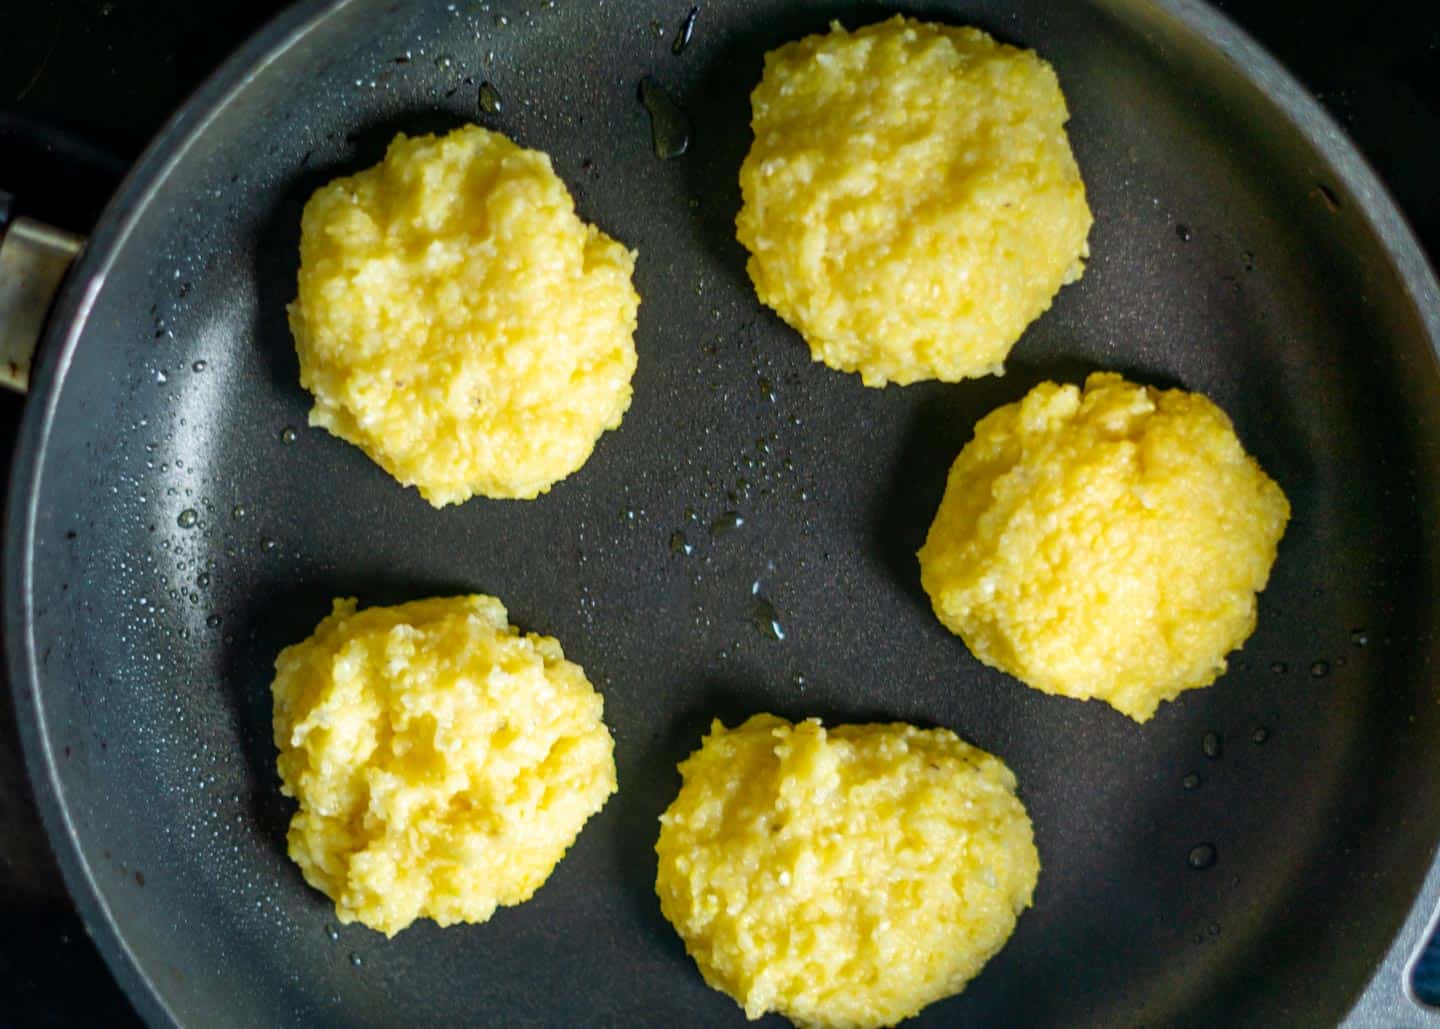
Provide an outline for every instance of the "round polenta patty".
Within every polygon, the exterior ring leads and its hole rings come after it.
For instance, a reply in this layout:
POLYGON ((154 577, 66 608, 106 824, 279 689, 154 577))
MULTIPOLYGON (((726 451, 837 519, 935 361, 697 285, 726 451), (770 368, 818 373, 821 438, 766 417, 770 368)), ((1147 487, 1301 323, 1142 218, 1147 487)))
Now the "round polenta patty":
POLYGON ((1082 699, 1099 698, 1140 723, 1184 690, 1210 685, 1226 668, 1226 654, 1248 639, 1256 624, 1257 594, 1265 586, 1289 517, 1289 505, 1281 490, 1245 452, 1226 414, 1204 396, 1179 390, 1160 391, 1133 384, 1112 373, 1096 373, 1080 388, 1047 382, 982 419, 950 470, 945 493, 919 557, 922 582, 942 623, 961 636, 977 658, 1044 692, 1082 699))
POLYGON ((612 737, 603 722, 603 700, 552 637, 519 634, 495 598, 474 594, 357 610, 354 599, 339 599, 311 637, 280 652, 273 684, 274 730, 282 792, 299 802, 288 833, 289 852, 309 883, 332 898, 341 922, 358 921, 391 936, 422 916, 445 924, 488 921, 497 906, 522 903, 542 885, 587 821, 617 789, 612 737))
POLYGON ((603 431, 617 427, 630 403, 638 296, 631 283, 635 254, 577 217, 571 197, 545 154, 521 148, 499 133, 471 125, 444 136, 395 137, 380 165, 322 187, 309 199, 302 217, 298 295, 288 310, 304 387, 315 396, 309 422, 359 446, 385 470, 437 507, 466 500, 475 493, 496 498, 533 498, 583 465, 603 431))
POLYGON ((737 220, 738 238, 751 254, 747 267, 760 299, 803 335, 815 358, 840 371, 858 371, 868 386, 936 379, 950 381, 996 373, 1026 326, 1048 308, 1060 287, 1081 277, 1092 218, 1064 128, 1068 113, 1054 70, 1033 52, 1000 44, 981 31, 898 17, 851 32, 835 23, 828 34, 807 37, 766 54, 763 78, 751 96, 754 142, 739 172, 743 204, 737 220))
POLYGON ((827 731, 815 718, 794 725, 773 715, 756 715, 734 730, 714 721, 700 748, 680 765, 681 791, 661 819, 656 886, 664 916, 675 926, 707 982, 737 1000, 752 1020, 772 1010, 806 1026, 868 1027, 892 1024, 961 989, 1005 943, 1032 897, 1040 868, 1029 819, 1015 792, 1016 780, 1004 763, 942 729, 923 730, 904 724, 843 725, 827 731))

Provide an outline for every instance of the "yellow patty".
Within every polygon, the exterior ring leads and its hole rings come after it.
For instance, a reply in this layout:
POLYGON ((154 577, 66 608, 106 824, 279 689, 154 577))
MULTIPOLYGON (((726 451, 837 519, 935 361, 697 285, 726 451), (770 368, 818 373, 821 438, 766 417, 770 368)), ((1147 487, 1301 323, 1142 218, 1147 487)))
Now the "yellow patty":
POLYGON ((1289 516, 1289 504, 1280 489, 1244 451, 1227 416, 1204 396, 1177 390, 1159 392, 1102 372, 1089 377, 1083 389, 1043 382, 1018 403, 1004 406, 984 418, 950 470, 946 491, 919 558, 923 584, 941 621, 960 635, 978 658, 1047 693, 1105 701, 1139 722, 1148 720, 1161 702, 1214 681, 1226 669, 1226 654, 1243 643, 1256 625, 1256 594, 1264 588, 1289 516))
POLYGON ((612 739, 602 720, 603 701, 553 638, 517 634, 498 599, 473 594, 356 611, 355 600, 338 600, 310 638, 280 652, 273 686, 274 734, 283 793, 300 803, 288 832, 289 852, 309 883, 333 898, 338 916, 393 935, 419 917, 445 924, 488 921, 497 906, 522 903, 544 882, 587 821, 616 789, 612 739))
POLYGON ((415 486, 435 507, 463 501, 477 493, 496 498, 533 498, 583 465, 603 431, 617 427, 629 405, 636 358, 632 338, 639 299, 631 283, 634 254, 576 216, 570 195, 543 153, 520 148, 500 134, 470 125, 444 136, 396 137, 381 165, 324 186, 307 203, 302 219, 298 297, 288 309, 304 387, 315 395, 309 422, 357 445, 401 483, 415 486))
POLYGON ((732 731, 715 721, 701 748, 679 766, 684 785, 660 822, 657 887, 662 907, 708 983, 739 1001, 751 1020, 773 1010, 804 1026, 867 1027, 890 1025, 961 989, 1004 944, 1033 895, 1039 867, 1029 819, 1015 792, 1015 778, 1000 760, 961 741, 952 732, 901 725, 846 725, 827 731, 814 719, 795 725, 771 715, 757 715, 732 731))
POLYGON ((747 267, 760 298, 805 337, 815 358, 840 371, 858 371, 870 387, 928 379, 952 381, 996 373, 1026 326, 1047 309, 1060 287, 1081 277, 1092 217, 1063 126, 1069 116, 1055 72, 1034 53, 999 44, 980 30, 924 23, 898 16, 851 33, 835 24, 828 34, 808 37, 766 55, 763 79, 751 96, 754 143, 740 170, 743 205, 737 220, 738 239, 752 253, 747 267))

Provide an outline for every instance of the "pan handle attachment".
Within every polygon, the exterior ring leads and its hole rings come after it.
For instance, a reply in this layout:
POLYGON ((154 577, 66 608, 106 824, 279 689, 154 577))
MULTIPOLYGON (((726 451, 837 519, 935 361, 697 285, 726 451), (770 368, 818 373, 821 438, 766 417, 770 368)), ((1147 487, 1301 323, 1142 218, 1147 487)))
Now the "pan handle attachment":
POLYGON ((1343 1023, 1343 1029, 1440 1029, 1440 1009, 1426 1005, 1415 993, 1413 979, 1417 964, 1429 943, 1440 930, 1440 855, 1437 855, 1410 913, 1366 987, 1343 1023))
POLYGON ((26 217, 10 219, 13 200, 10 194, 0 191, 0 386, 24 393, 28 386, 31 363, 53 301, 73 260, 83 244, 83 238, 26 217))

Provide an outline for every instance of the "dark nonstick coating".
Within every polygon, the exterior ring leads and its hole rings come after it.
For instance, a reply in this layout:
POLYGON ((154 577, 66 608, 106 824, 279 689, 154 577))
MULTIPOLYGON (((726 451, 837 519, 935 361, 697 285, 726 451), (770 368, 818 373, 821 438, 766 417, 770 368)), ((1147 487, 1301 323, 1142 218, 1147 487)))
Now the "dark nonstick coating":
POLYGON ((1002 379, 875 390, 811 363, 803 344, 754 298, 733 233, 751 90, 765 49, 841 19, 853 25, 882 18, 890 7, 793 2, 706 3, 684 55, 669 50, 689 0, 409 5, 359 1, 292 13, 220 75, 167 132, 116 201, 74 278, 38 373, 11 501, 7 631, 31 763, 69 879, 111 962, 148 1018, 194 1025, 739 1025, 740 1009, 702 984, 653 894, 655 820, 679 784, 674 769, 710 720, 766 711, 838 721, 898 719, 945 726, 1005 759, 1018 775, 1044 864, 1035 903, 1008 946, 961 996, 927 1009, 915 1025, 1319 1024, 1349 1012, 1412 908, 1440 833, 1440 709, 1434 693, 1439 456, 1433 284, 1384 196, 1329 127, 1275 70, 1199 7, 1144 3, 960 2, 907 8, 1033 47, 1055 64, 1073 109, 1070 132, 1096 217, 1089 270, 1021 340, 1002 379), (485 501, 435 512, 348 445, 309 428, 283 308, 293 295, 300 205, 318 184, 376 161, 394 132, 450 128, 474 117, 482 80, 503 99, 488 124, 552 155, 585 217, 637 249, 641 309, 634 407, 582 470, 533 503, 485 501), (1219 684, 1170 704, 1142 728, 1103 706, 1044 697, 979 664, 930 614, 914 560, 949 463, 981 415, 1047 377, 1075 381, 1099 366, 1208 393, 1232 415, 1245 444, 1285 489, 1295 510, 1254 634, 1219 684), (470 589, 498 594, 521 626, 556 635, 604 693, 622 787, 533 901, 473 928, 418 924, 393 939, 343 926, 283 854, 290 805, 276 792, 268 685, 275 651, 308 633, 337 594, 374 604, 470 589), (657 161, 635 85, 649 73, 681 99, 697 126, 689 154, 657 161), (783 641, 756 629, 754 583, 779 612, 783 641), (732 510, 745 524, 717 536, 710 524, 732 510), (1186 858, 1201 844, 1219 856, 1199 871, 1186 858), (1228 55, 1201 40, 1196 25, 1227 41, 1228 55))

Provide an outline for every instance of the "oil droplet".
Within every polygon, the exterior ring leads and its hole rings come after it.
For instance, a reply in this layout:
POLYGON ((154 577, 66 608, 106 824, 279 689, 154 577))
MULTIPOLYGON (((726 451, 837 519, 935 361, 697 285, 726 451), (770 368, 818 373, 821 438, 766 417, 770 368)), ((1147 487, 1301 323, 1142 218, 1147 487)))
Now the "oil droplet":
POLYGON ((235 519, 243 519, 247 514, 246 508, 242 505, 237 505, 232 509, 232 514, 235 519))
POLYGON ((676 158, 686 153, 690 144, 691 128, 689 117, 664 88, 650 76, 645 76, 639 83, 639 98, 649 114, 651 123, 653 148, 656 157, 665 160, 676 158))
POLYGON ((206 572, 200 572, 196 578, 196 585, 201 588, 205 588, 209 586, 211 580, 210 575, 206 572))
POLYGON ((199 373, 204 372, 207 367, 207 362, 204 360, 197 360, 191 365, 194 372, 199 373))
POLYGON ((1353 644, 1358 648, 1363 648, 1369 645, 1369 637, 1367 631, 1363 629, 1358 628, 1351 631, 1351 639, 1353 644))
POLYGON ((1183 786, 1186 791, 1191 791, 1197 788, 1201 785, 1201 779, 1199 774, 1191 773, 1186 775, 1182 781, 1183 786))
POLYGON ((333 942, 339 941, 339 931, 334 925, 327 925, 325 928, 325 932, 328 938, 333 942))
POLYGON ((363 964, 363 960, 358 954, 352 953, 349 957, 350 964, 355 967, 359 967, 363 964))
POLYGON ((800 673, 796 673, 793 677, 793 685, 799 690, 804 691, 808 684, 806 676, 800 673))
POLYGON ((744 517, 736 511, 730 510, 722 513, 714 519, 710 527, 711 536, 720 537, 742 527, 745 523, 744 517))
POLYGON ((292 427, 287 427, 282 430, 280 436, 281 442, 285 444, 293 444, 298 438, 298 432, 292 427))
POLYGON ((764 637, 778 641, 784 641, 786 634, 779 620, 779 614, 772 602, 752 589, 751 620, 757 631, 764 637))
POLYGON ((206 625, 210 628, 218 628, 222 622, 222 616, 218 614, 211 614, 206 619, 206 625))
POLYGON ((1219 733, 1211 731, 1205 734, 1202 740, 1202 751, 1205 757, 1212 760, 1218 759, 1222 753, 1222 739, 1219 733))
POLYGON ((267 553, 273 552, 277 547, 276 541, 267 537, 262 537, 259 542, 259 546, 262 552, 267 553))
POLYGON ((672 554, 676 554, 687 556, 693 553, 693 545, 689 544, 683 531, 676 530, 670 537, 669 542, 669 549, 672 554))
POLYGON ((1277 675, 1285 675, 1288 671, 1288 666, 1283 662, 1273 662, 1270 667, 1272 672, 1277 675))
POLYGON ((1328 675, 1330 670, 1329 663, 1323 660, 1317 660, 1310 666, 1310 673, 1313 678, 1322 678, 1328 675))
POLYGON ((1202 843, 1192 848, 1187 857, 1187 861, 1190 867, 1197 870, 1203 870, 1214 865, 1218 855, 1215 847, 1208 843, 1202 843))
POLYGON ((1252 742, 1257 745, 1261 745, 1267 742, 1270 734, 1268 729, 1262 726, 1255 729, 1251 735, 1252 742))
POLYGON ((177 523, 180 528, 187 529, 194 527, 198 521, 198 512, 190 507, 181 511, 177 517, 177 523))
POLYGON ((1192 231, 1188 225, 1182 223, 1176 225, 1175 230, 1177 236, 1181 242, 1189 242, 1192 238, 1192 231))
POLYGON ((698 6, 691 7, 673 41, 671 49, 673 55, 678 56, 682 54, 691 42, 699 10, 698 6))
POLYGON ((483 81, 478 88, 477 105, 482 114, 493 116, 501 114, 502 109, 502 99, 495 87, 488 81, 483 81))

